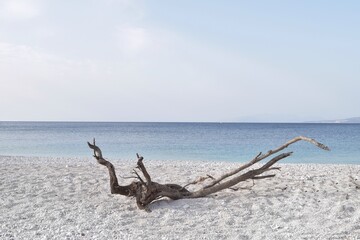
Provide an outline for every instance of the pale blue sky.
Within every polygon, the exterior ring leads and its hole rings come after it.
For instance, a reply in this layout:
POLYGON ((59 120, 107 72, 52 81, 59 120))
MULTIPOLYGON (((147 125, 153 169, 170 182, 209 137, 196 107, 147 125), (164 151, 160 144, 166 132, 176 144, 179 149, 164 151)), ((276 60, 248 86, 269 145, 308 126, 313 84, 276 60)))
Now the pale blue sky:
POLYGON ((29 0, 0 0, 0 120, 119 121, 301 121, 346 118, 360 115, 360 1, 167 1, 105 0, 61 1, 29 0))

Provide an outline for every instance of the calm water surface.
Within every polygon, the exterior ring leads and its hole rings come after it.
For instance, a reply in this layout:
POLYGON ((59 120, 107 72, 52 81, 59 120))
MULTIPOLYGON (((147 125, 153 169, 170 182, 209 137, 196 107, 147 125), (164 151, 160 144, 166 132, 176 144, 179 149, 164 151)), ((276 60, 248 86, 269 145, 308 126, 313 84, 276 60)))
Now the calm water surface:
POLYGON ((86 146, 86 141, 92 141, 94 136, 105 157, 117 159, 135 159, 135 153, 141 153, 146 159, 167 160, 205 160, 228 161, 248 161, 260 152, 264 152, 277 147, 294 137, 301 135, 314 138, 330 147, 330 152, 321 150, 306 142, 299 142, 288 148, 289 151, 294 151, 294 155, 284 161, 288 163, 343 163, 360 164, 360 124, 324 124, 272 123, 122 123, 58 122, 0 122, 0 155, 70 157, 80 157, 91 156, 93 152, 86 146))

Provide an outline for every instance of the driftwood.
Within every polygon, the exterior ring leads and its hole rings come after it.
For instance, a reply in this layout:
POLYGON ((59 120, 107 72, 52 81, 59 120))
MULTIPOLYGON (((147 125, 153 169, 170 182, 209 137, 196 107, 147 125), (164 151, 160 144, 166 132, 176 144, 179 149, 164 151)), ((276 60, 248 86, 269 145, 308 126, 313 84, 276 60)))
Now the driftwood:
POLYGON ((281 146, 264 154, 260 153, 253 159, 249 162, 232 171, 227 173, 216 179, 208 175, 183 186, 176 184, 162 184, 152 181, 150 175, 147 171, 143 162, 143 157, 137 154, 137 168, 141 171, 143 178, 138 174, 136 170, 133 171, 138 181, 132 182, 131 184, 123 186, 119 185, 113 164, 103 158, 101 150, 95 143, 95 138, 92 144, 88 142, 88 146, 94 151, 94 157, 97 159, 98 163, 107 167, 109 172, 111 193, 123 195, 129 197, 135 197, 137 205, 140 209, 148 210, 148 206, 154 201, 166 197, 174 200, 188 198, 198 198, 206 196, 225 189, 230 188, 239 183, 251 179, 256 180, 275 177, 275 174, 263 174, 273 170, 279 170, 279 167, 274 167, 272 166, 280 160, 290 156, 292 152, 283 153, 276 156, 269 160, 263 165, 257 168, 250 170, 248 168, 261 161, 277 153, 286 148, 290 145, 298 141, 307 141, 324 150, 330 150, 329 148, 313 139, 301 136, 299 136, 287 142, 281 146), (190 191, 185 188, 191 184, 196 184, 209 178, 212 179, 211 183, 195 191, 190 191), (243 173, 239 173, 246 169, 248 170, 243 173))

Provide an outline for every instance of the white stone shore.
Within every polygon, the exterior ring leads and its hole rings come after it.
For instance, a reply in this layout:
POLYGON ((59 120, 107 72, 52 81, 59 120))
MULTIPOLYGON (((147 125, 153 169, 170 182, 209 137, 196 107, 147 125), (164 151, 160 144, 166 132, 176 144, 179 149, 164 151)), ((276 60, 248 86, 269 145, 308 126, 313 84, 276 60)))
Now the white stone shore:
MULTIPOLYGON (((360 184, 360 165, 277 164, 282 167, 275 178, 258 180, 253 187, 251 181, 238 185, 244 188, 237 191, 225 190, 205 198, 174 201, 163 199, 150 206, 150 213, 137 209, 135 200, 123 196, 110 194, 107 168, 98 165, 93 158, 83 159, 45 158, 25 157, 11 157, 1 156, 0 161, 0 239, 310 239, 360 239, 360 191, 351 178, 360 184)), ((144 162, 154 181, 162 183, 176 183, 184 185, 200 176, 209 174, 215 177, 238 166, 239 163, 182 161, 154 161, 145 159, 144 162)), ((136 161, 111 160, 116 168, 118 176, 129 176, 136 161)), ((125 184, 132 181, 119 179, 125 184)))

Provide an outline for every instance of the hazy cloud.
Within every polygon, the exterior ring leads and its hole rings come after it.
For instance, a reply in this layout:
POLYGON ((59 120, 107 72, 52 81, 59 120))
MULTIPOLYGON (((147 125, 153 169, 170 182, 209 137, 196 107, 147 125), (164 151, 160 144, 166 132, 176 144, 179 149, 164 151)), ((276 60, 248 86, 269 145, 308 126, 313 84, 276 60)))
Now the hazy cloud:
POLYGON ((146 45, 149 45, 150 37, 146 30, 146 29, 139 27, 120 27, 117 31, 116 35, 117 37, 118 42, 118 46, 121 51, 125 53, 136 53, 140 51, 146 47, 146 45))
POLYGON ((0 3, 0 17, 4 19, 15 20, 23 20, 36 17, 40 15, 41 12, 40 1, 36 0, 5 0, 0 3))
POLYGON ((28 46, 11 44, 2 42, 0 45, 0 74, 1 94, 0 109, 8 109, 8 111, 2 111, 0 119, 11 119, 9 118, 21 119, 24 115, 28 119, 41 119, 41 116, 51 115, 51 119, 59 119, 68 114, 73 115, 74 118, 78 118, 77 109, 86 108, 86 102, 91 100, 92 95, 96 95, 99 92, 103 91, 101 82, 105 77, 108 71, 107 66, 103 67, 98 63, 94 63, 90 61, 76 61, 59 57, 41 52, 41 50, 35 49, 28 46), (68 110, 70 105, 73 110, 68 110))

